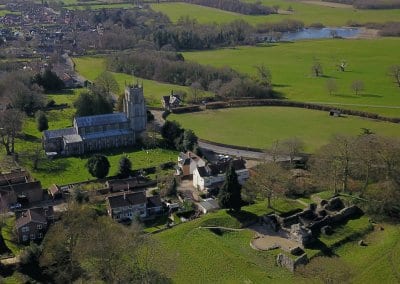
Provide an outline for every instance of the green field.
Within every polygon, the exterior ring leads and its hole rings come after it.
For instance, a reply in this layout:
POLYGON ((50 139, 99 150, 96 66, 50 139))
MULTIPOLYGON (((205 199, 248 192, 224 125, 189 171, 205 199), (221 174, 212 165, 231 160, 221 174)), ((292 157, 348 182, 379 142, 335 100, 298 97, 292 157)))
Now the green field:
MULTIPOLYGON (((156 234, 156 237, 176 263, 176 270, 171 269, 170 276, 174 283, 299 283, 309 283, 310 279, 303 279, 275 265, 275 259, 280 250, 274 250, 266 252, 253 250, 248 244, 255 233, 247 229, 237 232, 225 232, 219 235, 214 233, 207 229, 201 229, 200 226, 222 226, 234 228, 240 228, 240 223, 237 217, 229 215, 224 209, 215 213, 208 214, 196 220, 179 225, 169 230, 156 234)), ((371 229, 367 216, 359 219, 351 220, 344 225, 335 228, 336 233, 331 236, 329 240, 321 238, 321 243, 329 249, 333 243, 342 241, 349 237, 364 234, 371 229)), ((271 212, 271 210, 267 210, 265 201, 241 208, 245 212, 240 215, 259 216, 271 212)), ((294 201, 289 201, 277 199, 274 206, 280 213, 302 207, 294 201)), ((387 239, 394 238, 399 239, 394 230, 388 233, 387 239)), ((319 249, 306 249, 309 256, 317 254, 319 249)), ((372 258, 372 253, 378 251, 378 247, 366 255, 372 258)), ((389 275, 379 274, 384 279, 388 279, 389 275)), ((349 265, 358 265, 355 261, 349 261, 349 265)), ((358 249, 351 242, 349 246, 353 249, 358 249)), ((347 246, 341 251, 349 253, 347 246)), ((368 264, 369 260, 363 263, 368 264)))
POLYGON ((372 120, 349 116, 337 118, 330 117, 327 112, 297 108, 281 107, 248 107, 244 108, 236 108, 206 111, 194 113, 171 115, 167 119, 178 121, 185 128, 191 129, 201 138, 216 142, 234 145, 247 146, 265 149, 270 146, 275 141, 295 137, 302 139, 306 145, 306 152, 312 152, 328 142, 331 137, 335 134, 357 135, 361 133, 361 128, 367 128, 376 133, 382 135, 395 136, 400 137, 400 124, 374 121, 372 120))
MULTIPOLYGON (((141 84, 143 81, 144 90, 144 94, 146 98, 148 105, 153 106, 161 106, 161 100, 162 96, 169 95, 171 92, 171 90, 183 90, 188 92, 189 88, 188 87, 180 86, 143 79, 134 77, 130 75, 121 73, 113 73, 116 79, 119 84, 121 90, 123 90, 125 84, 134 83, 137 79, 141 84)), ((101 57, 79 57, 74 59, 75 64, 77 72, 87 79, 90 80, 94 80, 98 76, 104 71, 106 70, 105 59, 101 57)))
POLYGON ((400 9, 386 10, 359 10, 350 8, 334 8, 311 4, 303 3, 299 1, 269 0, 263 0, 262 3, 268 6, 279 5, 281 9, 286 10, 290 5, 294 10, 293 14, 280 14, 261 16, 256 16, 244 15, 217 9, 184 3, 172 3, 150 4, 153 10, 166 14, 174 23, 181 17, 189 16, 196 19, 201 23, 214 23, 212 22, 223 23, 230 22, 238 19, 242 19, 252 24, 256 24, 268 22, 276 22, 285 19, 291 19, 303 21, 305 24, 318 23, 322 23, 327 26, 345 26, 350 20, 361 23, 395 21, 400 19, 400 9))
POLYGON ((291 43, 281 43, 268 46, 229 48, 209 51, 191 52, 184 52, 185 59, 215 66, 228 66, 238 71, 252 75, 256 73, 255 65, 264 64, 270 69, 275 90, 281 93, 289 99, 299 101, 325 103, 337 103, 345 105, 347 108, 358 109, 390 116, 400 117, 400 89, 388 74, 389 67, 394 64, 400 64, 400 55, 398 51, 400 44, 400 38, 386 38, 373 40, 325 40, 303 41, 291 43), (311 73, 311 67, 315 57, 322 63, 325 76, 316 78, 311 73), (364 80, 365 90, 359 95, 355 95, 349 86, 355 80, 364 80), (335 79, 339 90, 331 96, 326 87, 328 79, 335 79), (343 60, 347 61, 348 66, 345 72, 338 71, 336 66, 343 60))

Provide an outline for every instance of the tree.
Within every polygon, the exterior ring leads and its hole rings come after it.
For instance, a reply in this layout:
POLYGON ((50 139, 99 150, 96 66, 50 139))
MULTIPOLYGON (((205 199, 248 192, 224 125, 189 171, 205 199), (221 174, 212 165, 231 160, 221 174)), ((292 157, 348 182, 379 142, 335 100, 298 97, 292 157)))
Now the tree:
POLYGON ((192 102, 194 103, 198 103, 199 99, 202 95, 204 91, 202 86, 200 82, 193 82, 190 86, 190 93, 192 97, 193 98, 188 100, 192 102))
POLYGON ((124 156, 120 158, 119 163, 119 175, 124 178, 128 177, 131 173, 132 169, 132 165, 131 160, 126 156, 124 156))
POLYGON ((389 69, 389 74, 394 80, 396 84, 400 87, 400 65, 398 64, 394 65, 392 65, 389 69))
POLYGON ((351 87, 351 88, 355 93, 357 95, 362 91, 364 90, 364 82, 361 80, 356 80, 352 82, 351 87))
POLYGON ((364 180, 362 188, 361 187, 360 198, 364 195, 370 182, 372 172, 374 168, 377 164, 379 147, 380 147, 378 138, 374 134, 366 133, 368 134, 363 134, 356 138, 354 143, 353 152, 355 160, 355 165, 354 169, 358 174, 364 180))
POLYGON ((76 108, 76 116, 85 116, 102 114, 113 113, 113 104, 111 99, 104 94, 91 90, 93 91, 87 92, 82 92, 79 96, 74 103, 74 107, 76 108))
POLYGON ((120 90, 118 83, 114 77, 113 74, 107 71, 105 71, 99 75, 94 81, 94 85, 102 91, 109 95, 113 94, 111 93, 117 94, 120 90))
POLYGON ((51 69, 46 69, 44 73, 42 74, 39 73, 34 76, 33 81, 35 83, 42 87, 46 92, 51 91, 58 91, 64 88, 65 86, 64 82, 58 77, 56 73, 51 71, 51 69))
POLYGON ((281 154, 282 154, 289 157, 290 163, 292 166, 295 158, 301 154, 301 153, 304 149, 304 142, 298 138, 296 137, 292 137, 294 138, 289 138, 284 140, 280 142, 280 150, 281 154))
POLYGON ((321 184, 326 185, 332 188, 336 195, 339 191, 339 187, 343 192, 347 192, 348 188, 348 182, 350 175, 351 165, 354 165, 354 152, 355 138, 349 136, 337 135, 332 138, 328 144, 321 147, 313 157, 313 171, 317 179, 321 184))
POLYGON ((241 192, 241 187, 242 187, 238 181, 238 177, 236 173, 232 161, 227 169, 225 181, 218 194, 218 202, 220 207, 230 209, 228 210, 240 211, 242 205, 241 192))
POLYGON ((14 147, 15 143, 15 139, 18 133, 22 130, 23 118, 23 113, 17 110, 13 109, 7 109, 9 110, 0 111, 0 142, 5 148, 7 155, 10 155, 16 152, 14 147))
POLYGON ((257 79, 258 83, 263 86, 268 88, 272 86, 272 78, 271 71, 263 64, 259 64, 261 65, 256 65, 255 67, 257 71, 258 78, 257 79))
POLYGON ((192 130, 188 129, 185 129, 183 135, 182 147, 183 147, 185 151, 193 151, 196 145, 197 145, 198 139, 197 137, 192 130))
POLYGON ((337 93, 338 88, 337 81, 334 79, 328 79, 326 83, 326 87, 329 93, 329 95, 331 95, 335 93, 336 91, 337 93))
POLYGON ((43 131, 48 129, 49 128, 48 124, 48 120, 46 114, 42 111, 38 111, 36 114, 36 119, 37 127, 38 131, 43 132, 43 131))
POLYGON ((322 76, 323 74, 323 70, 322 65, 318 60, 314 60, 314 61, 311 67, 312 74, 317 77, 322 76))
POLYGON ((286 186, 288 182, 288 172, 276 163, 272 162, 273 163, 263 163, 259 165, 255 168, 254 173, 246 183, 245 186, 249 191, 254 191, 256 194, 268 199, 267 200, 267 204, 268 208, 272 208, 271 201, 273 197, 283 195, 286 190, 286 186))
POLYGON ((86 167, 91 175, 94 177, 99 178, 103 178, 107 176, 109 172, 110 164, 106 156, 96 154, 89 158, 89 159, 86 164, 86 167))
POLYGON ((170 147, 174 147, 175 145, 175 140, 181 136, 182 132, 183 131, 178 122, 172 121, 167 120, 161 128, 161 134, 162 136, 170 147))

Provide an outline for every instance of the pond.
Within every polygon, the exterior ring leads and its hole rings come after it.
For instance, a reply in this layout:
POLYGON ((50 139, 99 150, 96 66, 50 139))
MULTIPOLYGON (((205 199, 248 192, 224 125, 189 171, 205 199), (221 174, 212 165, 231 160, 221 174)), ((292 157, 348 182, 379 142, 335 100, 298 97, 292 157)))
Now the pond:
POLYGON ((295 32, 286 32, 282 34, 281 41, 293 41, 307 39, 317 39, 337 37, 340 38, 348 38, 357 36, 361 31, 359 28, 306 28, 302 30, 295 32))

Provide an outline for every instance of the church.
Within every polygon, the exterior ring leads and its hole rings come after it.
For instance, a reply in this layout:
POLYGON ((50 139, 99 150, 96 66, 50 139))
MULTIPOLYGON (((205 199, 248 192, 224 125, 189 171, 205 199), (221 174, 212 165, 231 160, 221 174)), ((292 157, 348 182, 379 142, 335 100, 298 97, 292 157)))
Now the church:
POLYGON ((124 147, 134 145, 137 138, 146 128, 147 122, 147 112, 143 92, 143 86, 135 85, 126 87, 123 102, 123 112, 99 115, 79 117, 75 117, 73 121, 73 127, 61 129, 44 131, 43 136, 43 146, 47 156, 53 156, 57 155, 66 156, 81 155, 90 152, 100 151, 104 149, 124 147))

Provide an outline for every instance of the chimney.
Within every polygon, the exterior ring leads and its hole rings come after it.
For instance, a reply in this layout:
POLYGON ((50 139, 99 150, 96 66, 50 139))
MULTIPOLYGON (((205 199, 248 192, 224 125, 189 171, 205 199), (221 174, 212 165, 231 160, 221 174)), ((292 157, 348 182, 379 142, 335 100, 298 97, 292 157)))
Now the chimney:
POLYGON ((123 197, 125 201, 126 199, 126 192, 124 192, 123 197))

